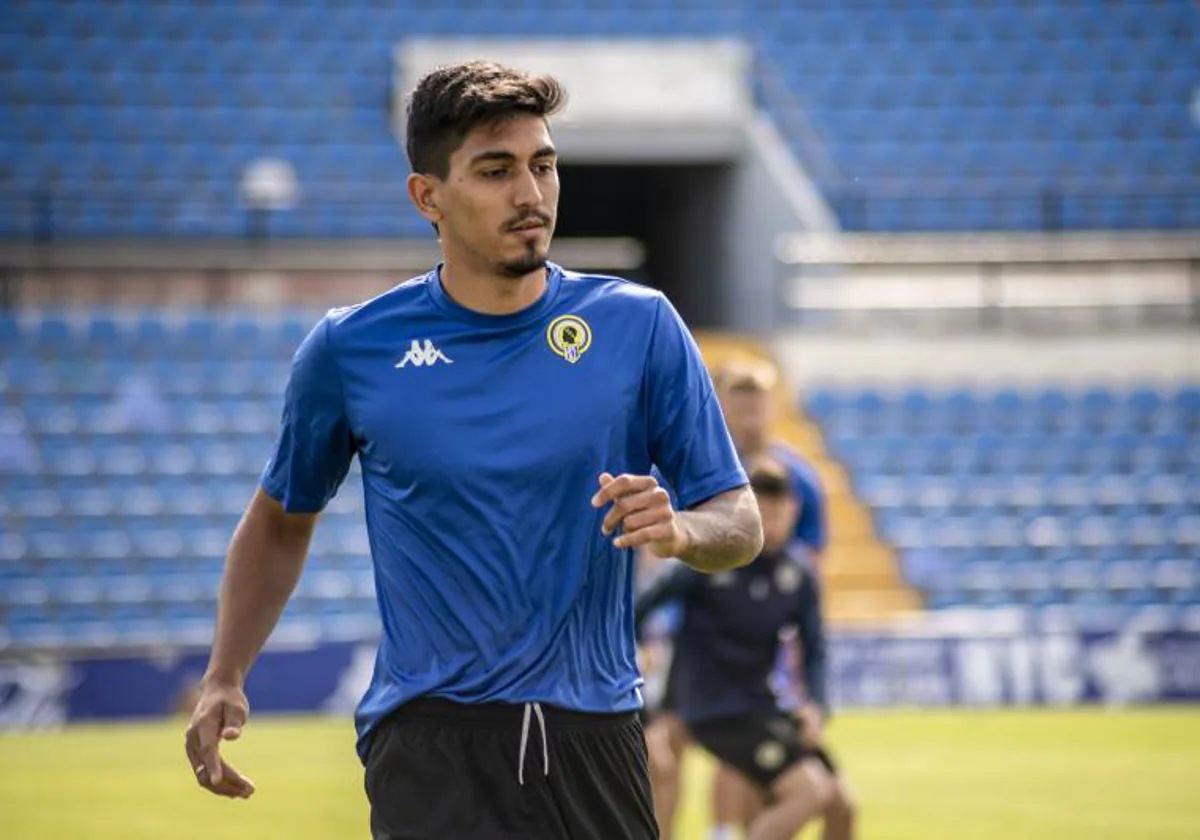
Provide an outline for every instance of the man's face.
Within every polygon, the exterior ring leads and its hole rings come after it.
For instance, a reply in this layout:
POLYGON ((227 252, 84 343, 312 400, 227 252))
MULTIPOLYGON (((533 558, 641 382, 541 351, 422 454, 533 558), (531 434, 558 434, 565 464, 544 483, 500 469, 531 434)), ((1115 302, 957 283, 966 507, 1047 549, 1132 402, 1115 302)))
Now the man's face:
POLYGON ((515 116, 490 125, 475 127, 451 157, 446 179, 432 179, 432 191, 439 234, 448 247, 464 254, 473 263, 507 277, 519 278, 544 266, 555 225, 559 190, 556 155, 545 120, 532 116, 515 116))
POLYGON ((794 496, 790 494, 772 494, 758 493, 756 497, 758 504, 764 532, 764 553, 771 554, 782 550, 790 541, 796 526, 800 508, 794 496))
POLYGON ((768 442, 770 422, 769 399, 766 393, 759 391, 736 389, 728 389, 721 397, 721 404, 729 431, 739 452, 744 455, 758 452, 765 448, 768 442))

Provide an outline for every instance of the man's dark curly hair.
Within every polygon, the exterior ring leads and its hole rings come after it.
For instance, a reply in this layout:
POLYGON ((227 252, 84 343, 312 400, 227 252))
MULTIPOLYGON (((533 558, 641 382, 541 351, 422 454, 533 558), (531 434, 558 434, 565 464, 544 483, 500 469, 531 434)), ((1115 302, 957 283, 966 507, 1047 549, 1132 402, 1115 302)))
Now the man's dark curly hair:
POLYGON ((413 172, 445 178, 448 173, 450 157, 474 128, 518 115, 529 115, 546 118, 561 110, 566 100, 565 88, 551 76, 534 76, 487 61, 472 61, 439 68, 429 73, 420 80, 410 98, 407 109, 406 150, 413 172))

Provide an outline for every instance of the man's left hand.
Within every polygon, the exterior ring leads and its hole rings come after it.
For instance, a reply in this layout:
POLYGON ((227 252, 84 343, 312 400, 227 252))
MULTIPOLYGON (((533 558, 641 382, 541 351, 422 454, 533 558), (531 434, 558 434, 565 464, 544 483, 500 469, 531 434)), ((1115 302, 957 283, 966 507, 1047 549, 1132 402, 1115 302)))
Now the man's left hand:
POLYGON ((602 532, 606 535, 613 534, 620 528, 623 532, 614 539, 614 545, 621 549, 645 546, 655 555, 661 558, 680 556, 687 548, 689 541, 686 531, 682 528, 666 490, 660 486, 654 477, 624 474, 615 477, 606 471, 599 476, 600 489, 591 499, 593 507, 600 508, 611 505, 602 523, 602 532))

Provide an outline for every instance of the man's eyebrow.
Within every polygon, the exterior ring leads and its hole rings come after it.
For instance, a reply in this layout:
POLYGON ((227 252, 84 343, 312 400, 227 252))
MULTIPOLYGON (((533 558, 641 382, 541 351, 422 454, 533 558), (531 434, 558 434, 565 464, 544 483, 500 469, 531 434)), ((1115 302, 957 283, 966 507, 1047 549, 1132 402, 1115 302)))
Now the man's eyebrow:
MULTIPOLYGON (((489 161, 510 163, 516 160, 516 156, 510 152, 502 150, 486 150, 474 155, 471 161, 472 165, 482 162, 487 162, 489 161)), ((544 146, 536 151, 532 157, 535 159, 549 157, 556 157, 557 153, 555 148, 551 146, 544 146)))
POLYGON ((495 161, 510 162, 516 159, 512 153, 500 150, 488 150, 476 154, 472 159, 472 164, 489 161, 495 161))

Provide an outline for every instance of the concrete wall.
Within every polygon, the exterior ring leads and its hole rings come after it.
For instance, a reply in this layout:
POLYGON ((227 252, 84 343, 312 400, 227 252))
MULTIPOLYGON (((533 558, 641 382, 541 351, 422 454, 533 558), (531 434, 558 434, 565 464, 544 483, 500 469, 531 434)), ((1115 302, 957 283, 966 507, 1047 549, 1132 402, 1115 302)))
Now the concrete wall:
POLYGON ((1080 336, 982 336, 956 337, 880 336, 786 333, 777 336, 773 346, 789 378, 801 387, 815 382, 857 384, 920 383, 944 385, 1058 383, 1068 385, 1103 383, 1200 381, 1200 336, 1194 332, 1177 331, 1169 332, 1080 336))
POLYGON ((724 233, 727 238, 721 306, 725 313, 723 328, 761 335, 771 334, 775 325, 778 296, 778 272, 773 246, 778 235, 799 231, 833 232, 837 229, 836 219, 810 179, 796 161, 785 141, 769 119, 761 114, 748 126, 746 151, 734 166, 724 233))

